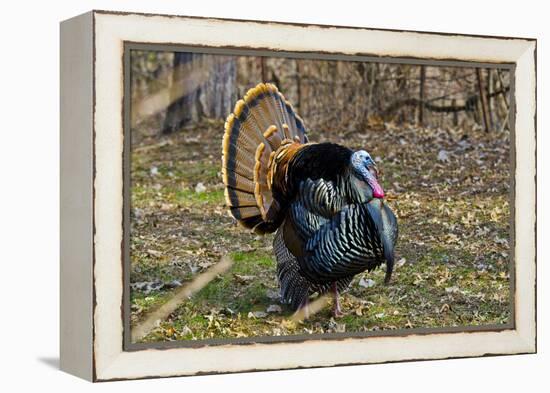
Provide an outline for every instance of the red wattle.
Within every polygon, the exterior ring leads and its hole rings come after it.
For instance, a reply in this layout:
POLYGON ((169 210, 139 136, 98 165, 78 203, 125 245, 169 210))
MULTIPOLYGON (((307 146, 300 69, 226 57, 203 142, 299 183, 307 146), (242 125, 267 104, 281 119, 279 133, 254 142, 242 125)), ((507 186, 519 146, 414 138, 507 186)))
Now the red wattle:
POLYGON ((376 187, 373 192, 373 196, 376 198, 380 198, 380 199, 384 198, 385 195, 384 192, 381 187, 376 187))
POLYGON ((385 195, 383 190, 379 183, 375 180, 371 182, 371 184, 373 191, 373 197, 376 198, 380 198, 380 199, 384 198, 384 194, 385 195))

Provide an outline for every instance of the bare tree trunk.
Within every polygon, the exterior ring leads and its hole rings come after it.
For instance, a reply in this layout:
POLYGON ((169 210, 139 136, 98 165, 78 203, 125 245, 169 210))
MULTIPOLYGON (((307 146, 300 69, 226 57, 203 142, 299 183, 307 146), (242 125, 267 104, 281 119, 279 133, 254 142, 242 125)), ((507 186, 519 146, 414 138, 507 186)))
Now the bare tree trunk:
POLYGON ((204 56, 200 54, 184 52, 178 52, 174 54, 170 97, 170 104, 166 110, 166 114, 162 130, 162 134, 169 134, 188 124, 199 121, 202 117, 222 119, 229 113, 236 98, 236 62, 234 57, 228 56, 204 56))
MULTIPOLYGON (((453 111, 453 124, 456 128, 458 125, 458 111, 453 111)), ((456 107, 456 99, 452 99, 452 104, 450 104, 454 107, 456 107)))
POLYGON ((368 81, 368 94, 367 111, 367 115, 370 115, 373 111, 373 95, 375 84, 375 79, 377 74, 376 69, 376 64, 369 64, 367 70, 368 70, 366 74, 365 72, 365 77, 368 81), (367 76, 368 72, 371 76, 367 76))
POLYGON ((267 71, 266 57, 260 57, 260 62, 261 74, 262 82, 268 82, 268 74, 267 76, 268 69, 267 71))
POLYGON ((426 70, 426 66, 422 65, 420 67, 420 89, 419 94, 418 117, 418 125, 422 127, 424 120, 424 115, 425 93, 425 84, 426 70))
POLYGON ((506 94, 507 94, 504 88, 504 84, 502 78, 500 70, 497 69, 497 75, 499 82, 499 88, 501 92, 501 96, 505 105, 506 109, 510 108, 509 107, 509 105, 506 94))
POLYGON ((299 111, 301 111, 302 107, 301 105, 302 103, 302 99, 301 78, 301 67, 300 60, 296 58, 295 62, 296 68, 296 75, 295 73, 296 79, 296 86, 297 98, 297 102, 296 104, 299 111))
POLYGON ((485 83, 482 72, 481 68, 476 68, 476 74, 478 87, 478 91, 480 99, 482 115, 483 120, 486 133, 489 132, 491 128, 487 96, 486 92, 485 83))
POLYGON ((494 98, 493 100, 494 84, 493 75, 490 68, 489 67, 486 71, 487 77, 487 84, 486 89, 488 100, 489 123, 490 123, 493 127, 495 123, 494 108, 494 98))
POLYGON ((510 107, 509 102, 507 96, 507 92, 505 88, 501 73, 501 70, 497 69, 496 72, 496 76, 498 81, 501 100, 498 101, 501 107, 501 111, 504 115, 504 120, 503 120, 499 130, 501 132, 506 128, 507 124, 509 129, 510 113, 510 107))

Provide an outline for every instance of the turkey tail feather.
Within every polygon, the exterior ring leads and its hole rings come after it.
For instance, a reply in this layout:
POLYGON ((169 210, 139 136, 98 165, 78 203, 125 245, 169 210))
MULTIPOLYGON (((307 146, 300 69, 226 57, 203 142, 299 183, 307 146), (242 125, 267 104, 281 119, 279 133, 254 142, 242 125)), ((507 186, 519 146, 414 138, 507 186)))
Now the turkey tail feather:
POLYGON ((272 165, 280 148, 288 144, 305 144, 307 140, 302 120, 294 111, 291 105, 278 90, 275 85, 260 83, 245 94, 244 98, 237 102, 233 111, 226 120, 223 141, 222 171, 225 188, 226 202, 233 217, 246 227, 261 233, 274 232, 282 220, 281 205, 274 199, 271 189, 276 165, 272 165))

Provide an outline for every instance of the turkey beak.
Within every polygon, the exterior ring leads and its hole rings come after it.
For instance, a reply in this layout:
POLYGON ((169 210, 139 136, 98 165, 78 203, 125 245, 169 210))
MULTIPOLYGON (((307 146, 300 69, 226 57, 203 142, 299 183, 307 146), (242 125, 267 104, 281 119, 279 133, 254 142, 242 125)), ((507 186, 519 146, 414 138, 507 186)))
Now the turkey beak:
POLYGON ((371 160, 368 165, 367 167, 370 173, 376 177, 378 180, 378 168, 374 161, 371 160))

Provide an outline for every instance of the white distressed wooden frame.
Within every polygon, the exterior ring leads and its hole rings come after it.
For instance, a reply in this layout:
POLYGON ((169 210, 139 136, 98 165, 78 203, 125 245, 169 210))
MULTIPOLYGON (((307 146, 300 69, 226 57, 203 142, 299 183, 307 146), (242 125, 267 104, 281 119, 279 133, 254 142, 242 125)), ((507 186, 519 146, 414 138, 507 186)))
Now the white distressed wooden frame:
POLYGON ((92 381, 290 368, 503 354, 531 353, 536 351, 536 254, 535 250, 536 200, 536 44, 535 40, 425 33, 198 18, 116 13, 94 11, 61 23, 61 369, 92 381), (259 48, 271 50, 435 59, 515 64, 515 210, 515 328, 501 331, 458 332, 344 339, 336 341, 312 340, 300 343, 287 342, 263 344, 207 346, 196 348, 147 349, 134 351, 123 351, 123 321, 121 315, 123 288, 122 252, 123 226, 123 58, 124 42, 131 42, 241 48, 259 48))

